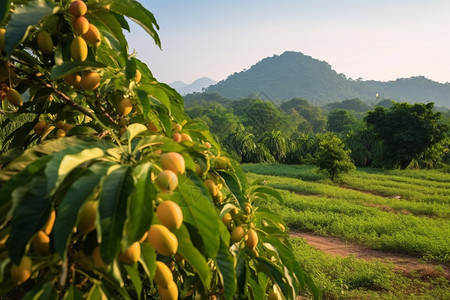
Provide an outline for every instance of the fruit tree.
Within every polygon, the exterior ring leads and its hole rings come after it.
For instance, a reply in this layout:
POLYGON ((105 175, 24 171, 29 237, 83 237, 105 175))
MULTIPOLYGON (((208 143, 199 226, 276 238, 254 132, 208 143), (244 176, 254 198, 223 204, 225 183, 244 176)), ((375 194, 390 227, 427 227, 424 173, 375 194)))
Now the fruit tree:
POLYGON ((191 120, 184 114, 182 97, 168 86, 156 80, 146 65, 129 53, 123 30, 129 30, 128 20, 140 24, 159 47, 158 27, 154 16, 137 1, 129 0, 19 0, 2 2, 0 9, 0 82, 1 112, 0 204, 0 295, 12 298, 41 299, 261 299, 294 299, 298 293, 307 289, 317 298, 317 289, 296 261, 281 217, 259 204, 263 200, 283 201, 277 192, 259 183, 249 184, 239 165, 224 153, 204 124, 191 120))

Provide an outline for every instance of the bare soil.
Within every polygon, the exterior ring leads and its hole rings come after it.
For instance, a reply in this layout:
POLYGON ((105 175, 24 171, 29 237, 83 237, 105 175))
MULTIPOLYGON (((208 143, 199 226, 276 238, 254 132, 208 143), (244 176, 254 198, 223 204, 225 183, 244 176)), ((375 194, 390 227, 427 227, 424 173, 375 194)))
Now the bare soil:
POLYGON ((444 276, 450 280, 450 266, 447 265, 441 266, 421 262, 418 258, 395 253, 390 253, 378 250, 371 249, 365 246, 346 242, 338 238, 333 237, 321 236, 310 233, 294 231, 290 231, 290 237, 300 237, 306 240, 307 243, 317 249, 329 255, 342 257, 353 256, 358 259, 371 260, 375 259, 392 264, 394 266, 394 270, 406 274, 414 272, 424 277, 428 277, 435 278, 444 276))

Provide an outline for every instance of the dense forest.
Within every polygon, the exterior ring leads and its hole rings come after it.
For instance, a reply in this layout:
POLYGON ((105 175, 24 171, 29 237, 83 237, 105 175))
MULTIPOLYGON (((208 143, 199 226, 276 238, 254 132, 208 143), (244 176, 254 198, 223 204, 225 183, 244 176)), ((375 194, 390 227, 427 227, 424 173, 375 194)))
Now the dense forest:
MULTIPOLYGON (((415 104, 399 103, 386 98, 372 105, 357 98, 329 103, 323 106, 315 106, 307 99, 295 98, 282 102, 278 105, 266 100, 254 98, 235 100, 213 93, 191 93, 185 96, 186 113, 192 118, 204 121, 222 144, 237 160, 244 162, 276 162, 292 164, 308 164, 317 163, 323 149, 331 146, 326 144, 332 141, 338 145, 337 139, 342 142, 342 147, 350 156, 352 162, 357 166, 391 168, 403 168, 411 167, 434 168, 450 163, 449 146, 450 111, 438 112, 433 103, 423 104, 419 103, 415 104)), ((333 151, 333 147, 327 151, 333 151)))
POLYGON ((400 102, 424 103, 433 102, 438 106, 450 107, 450 83, 443 84, 428 79, 422 76, 398 79, 386 82, 348 78, 343 74, 339 74, 326 62, 318 60, 298 52, 287 51, 280 55, 276 55, 264 59, 254 65, 249 69, 230 75, 227 79, 207 88, 206 92, 216 92, 224 96, 237 99, 242 98, 262 98, 278 103, 296 97, 301 97, 307 99, 312 103, 320 105, 345 99, 357 98, 375 103, 382 99, 388 98, 395 99, 400 102))

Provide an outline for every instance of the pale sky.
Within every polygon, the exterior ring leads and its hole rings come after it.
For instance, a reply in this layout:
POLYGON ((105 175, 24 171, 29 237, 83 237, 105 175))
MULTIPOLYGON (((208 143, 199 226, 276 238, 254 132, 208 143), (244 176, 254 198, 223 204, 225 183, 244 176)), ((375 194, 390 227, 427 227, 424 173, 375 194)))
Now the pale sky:
POLYGON ((201 77, 209 77, 218 81, 232 74, 249 68, 263 58, 289 51, 297 51, 329 63, 334 70, 354 79, 360 78, 387 81, 402 77, 423 76, 439 82, 450 82, 450 0, 282 0, 278 1, 268 0, 140 0, 142 4, 154 14, 160 27, 159 34, 162 44, 161 51, 144 31, 130 21, 131 34, 127 34, 130 51, 136 50, 138 58, 145 62, 159 81, 169 83, 180 80, 188 84, 201 77))

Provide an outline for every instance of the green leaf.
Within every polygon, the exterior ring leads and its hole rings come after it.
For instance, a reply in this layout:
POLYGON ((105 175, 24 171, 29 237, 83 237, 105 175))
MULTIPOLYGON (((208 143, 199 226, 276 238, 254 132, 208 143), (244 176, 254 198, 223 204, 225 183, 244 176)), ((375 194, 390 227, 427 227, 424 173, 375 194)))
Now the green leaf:
POLYGON ((143 28, 154 40, 157 46, 161 47, 160 40, 157 33, 155 29, 159 29, 159 27, 153 14, 140 4, 136 1, 130 0, 111 0, 111 11, 117 12, 119 14, 126 16, 135 22, 143 28))
POLYGON ((3 22, 9 10, 11 2, 13 2, 10 0, 5 0, 1 6, 0 4, 0 24, 3 24, 3 22))
POLYGON ((133 172, 137 181, 135 185, 135 189, 128 203, 127 213, 126 230, 127 246, 129 246, 136 241, 141 239, 141 238, 150 227, 153 216, 153 199, 156 199, 157 191, 151 180, 152 170, 152 163, 148 162, 137 167, 133 172))
POLYGON ((49 213, 51 201, 47 193, 47 179, 43 171, 39 171, 32 179, 28 190, 20 201, 14 213, 12 220, 8 251, 11 259, 17 266, 25 252, 28 242, 39 229, 39 225, 43 225, 43 218, 49 213))
POLYGON ((163 89, 159 88, 157 84, 143 84, 140 86, 140 90, 142 90, 146 92, 148 96, 160 103, 168 110, 170 115, 171 109, 171 105, 170 100, 168 96, 163 89))
POLYGON ((153 247, 148 243, 141 243, 141 255, 140 262, 150 279, 153 280, 155 274, 156 268, 156 263, 155 265, 157 255, 153 247))
POLYGON ((27 2, 23 5, 17 5, 15 10, 10 19, 8 23, 8 28, 5 35, 5 46, 6 56, 9 57, 12 53, 15 48, 25 39, 30 29, 39 22, 39 20, 43 17, 51 14, 53 10, 53 6, 51 6, 48 2, 36 0, 27 2))
POLYGON ((53 282, 46 282, 41 285, 36 285, 36 287, 27 293, 22 299, 23 300, 46 300, 57 299, 57 296, 56 291, 52 283, 53 282))
POLYGON ((77 223, 78 213, 84 203, 94 192, 102 178, 106 175, 107 171, 111 167, 111 163, 105 162, 100 163, 96 163, 89 168, 84 175, 72 184, 66 193, 63 200, 58 207, 53 232, 55 251, 63 258, 65 258, 67 246, 68 246, 73 229, 77 223))
POLYGON ((126 134, 128 142, 130 143, 132 139, 141 133, 147 131, 147 129, 145 125, 139 123, 136 123, 129 125, 126 131, 126 134))
POLYGON ((212 276, 209 267, 204 256, 200 253, 198 249, 194 247, 190 239, 189 233, 184 224, 179 229, 172 232, 176 235, 178 242, 178 253, 192 266, 195 271, 199 276, 206 290, 210 289, 210 285, 212 276))
POLYGON ((58 181, 60 181, 66 176, 74 169, 84 163, 89 161, 104 156, 104 151, 96 146, 95 148, 91 148, 85 149, 80 152, 76 154, 70 155, 65 155, 60 164, 58 171, 58 177, 59 175, 58 181))
POLYGON ((133 192, 134 184, 131 174, 131 168, 127 166, 117 167, 119 166, 115 166, 110 169, 110 173, 105 179, 103 183, 99 202, 100 226, 101 244, 100 248, 101 256, 106 264, 110 264, 119 251, 123 233, 124 225, 127 215, 127 204, 129 196, 133 192))
POLYGON ((127 57, 128 48, 128 44, 122 31, 122 27, 120 23, 115 17, 114 15, 109 12, 105 11, 95 11, 90 13, 103 24, 105 28, 106 28, 112 33, 119 43, 119 44, 121 48, 120 50, 123 57, 127 57))
POLYGON ((255 257, 254 259, 257 264, 257 269, 259 272, 263 272, 269 276, 274 282, 278 284, 283 294, 288 298, 295 298, 295 292, 291 286, 286 284, 284 279, 283 272, 271 261, 265 258, 261 257, 255 257))
POLYGON ((191 224, 198 229, 204 244, 206 253, 211 257, 215 257, 219 249, 220 241, 219 234, 219 220, 214 208, 210 201, 206 198, 205 193, 208 193, 201 180, 201 179, 189 170, 185 170, 190 178, 180 177, 179 181, 178 191, 174 192, 172 196, 174 201, 178 203, 183 213, 184 222, 191 224))
POLYGON ((220 248, 216 258, 216 262, 223 279, 224 293, 225 300, 231 300, 236 290, 236 275, 234 267, 234 259, 229 250, 225 242, 221 239, 220 248))
POLYGON ((101 284, 94 284, 89 292, 89 293, 87 297, 88 300, 100 300, 107 299, 107 297, 104 292, 100 285, 101 284))
POLYGON ((53 80, 57 80, 71 74, 79 72, 86 70, 105 68, 107 66, 103 64, 98 62, 92 61, 77 62, 75 61, 64 61, 62 64, 58 65, 54 65, 51 70, 51 76, 53 80))
POLYGON ((135 262, 133 265, 123 264, 123 268, 124 267, 136 290, 137 296, 138 298, 136 299, 141 299, 142 286, 142 282, 140 278, 139 273, 137 266, 138 266, 135 262))
POLYGON ((133 79, 136 75, 136 62, 134 58, 128 58, 126 62, 125 71, 126 79, 129 80, 133 79))
POLYGON ((71 284, 64 295, 65 296, 61 299, 64 300, 82 300, 83 298, 81 291, 78 289, 72 284, 71 284))
POLYGON ((277 200, 282 204, 284 203, 284 201, 279 192, 272 188, 268 187, 261 186, 253 189, 252 193, 259 193, 266 194, 271 196, 277 200))
POLYGON ((246 202, 245 196, 242 191, 242 187, 236 177, 229 173, 224 171, 218 171, 219 175, 225 180, 225 182, 231 193, 238 202, 239 204, 242 208, 244 207, 246 202))
POLYGON ((243 295, 244 297, 246 291, 245 288, 247 284, 247 268, 245 258, 241 255, 239 255, 237 259, 236 271, 237 285, 239 299, 243 298, 243 295))

